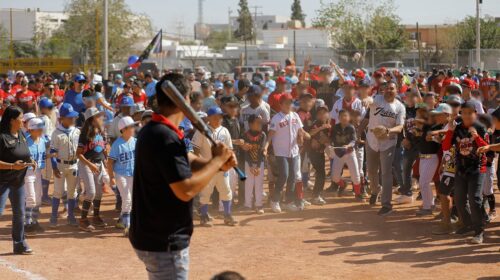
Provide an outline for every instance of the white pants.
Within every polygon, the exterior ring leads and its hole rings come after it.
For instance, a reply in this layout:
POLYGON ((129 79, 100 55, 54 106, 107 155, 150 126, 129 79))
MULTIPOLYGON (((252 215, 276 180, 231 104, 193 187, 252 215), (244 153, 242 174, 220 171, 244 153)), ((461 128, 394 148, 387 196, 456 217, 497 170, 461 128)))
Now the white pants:
POLYGON ((41 205, 42 191, 42 170, 38 169, 35 171, 31 169, 28 169, 24 180, 25 198, 26 208, 34 208, 41 205))
POLYGON ((128 215, 131 211, 132 203, 133 178, 133 176, 126 176, 116 175, 116 184, 119 190, 122 201, 122 203, 121 214, 128 213, 128 215))
POLYGON ((77 173, 77 164, 69 165, 58 163, 58 168, 61 173, 61 178, 54 177, 54 188, 53 197, 60 199, 63 195, 65 188, 67 188, 67 199, 76 199, 76 191, 78 182, 77 173))
POLYGON ((360 175, 358 166, 358 162, 356 156, 354 152, 351 152, 346 154, 339 158, 334 152, 333 155, 333 159, 332 178, 333 182, 339 182, 341 179, 342 172, 344 165, 347 165, 351 178, 353 185, 357 185, 360 184, 360 175))
POLYGON ((208 185, 201 191, 200 196, 200 204, 202 205, 209 204, 211 195, 213 191, 214 187, 216 187, 219 194, 219 199, 223 201, 228 201, 232 200, 232 193, 229 180, 229 172, 218 172, 212 179, 208 185))
POLYGON ((483 181, 482 186, 483 195, 485 196, 494 194, 494 183, 493 185, 494 179, 494 174, 496 169, 494 164, 493 162, 492 166, 488 167, 486 172, 485 177, 483 181))
POLYGON ((364 178, 363 163, 364 165, 364 147, 356 147, 355 149, 355 153, 357 161, 360 178, 364 178))
POLYGON ((42 176, 44 180, 50 181, 52 177, 53 171, 52 166, 50 162, 50 160, 47 160, 45 167, 42 172, 42 176))
POLYGON ((419 181, 419 186, 421 194, 422 194, 423 208, 427 210, 432 208, 434 205, 434 198, 432 189, 429 183, 431 183, 439 163, 438 157, 436 154, 432 154, 429 158, 420 157, 419 166, 419 172, 420 176, 419 181))
POLYGON ((259 175, 257 176, 250 172, 250 167, 246 161, 245 164, 245 172, 247 176, 245 183, 245 207, 252 208, 253 196, 255 192, 255 207, 262 207, 263 205, 262 201, 263 195, 264 173, 264 163, 261 163, 259 175))

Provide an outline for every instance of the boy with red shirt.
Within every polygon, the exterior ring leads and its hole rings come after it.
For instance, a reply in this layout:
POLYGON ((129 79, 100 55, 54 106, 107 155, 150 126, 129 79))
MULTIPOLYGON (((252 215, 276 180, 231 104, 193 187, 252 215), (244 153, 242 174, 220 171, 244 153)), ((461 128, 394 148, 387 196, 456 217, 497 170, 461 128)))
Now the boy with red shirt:
POLYGON ((143 90, 142 87, 143 85, 141 81, 137 80, 135 80, 132 85, 132 89, 134 101, 134 103, 139 104, 143 103, 144 107, 148 106, 147 105, 147 100, 148 102, 147 96, 143 90))
POLYGON ((21 84, 21 89, 17 92, 15 96, 17 105, 22 109, 24 113, 33 112, 37 111, 36 110, 35 105, 36 107, 37 99, 36 94, 28 89, 28 82, 24 80, 22 80, 20 86, 21 84))
POLYGON ((273 115, 280 112, 281 110, 280 104, 280 100, 281 96, 285 93, 286 80, 285 77, 281 76, 276 79, 276 90, 268 96, 268 103, 273 111, 272 114, 273 115))
POLYGON ((486 171, 486 155, 477 153, 479 148, 487 145, 489 141, 487 132, 484 126, 477 121, 477 114, 474 104, 466 101, 461 108, 461 114, 462 122, 458 124, 453 120, 448 124, 448 130, 442 145, 444 151, 448 151, 453 145, 456 150, 456 168, 454 197, 461 222, 464 226, 456 231, 457 234, 466 234, 470 232, 475 232, 471 243, 480 244, 483 242, 484 223, 484 212, 482 197, 482 184, 486 171), (467 199, 468 201, 470 207, 467 207, 467 199))

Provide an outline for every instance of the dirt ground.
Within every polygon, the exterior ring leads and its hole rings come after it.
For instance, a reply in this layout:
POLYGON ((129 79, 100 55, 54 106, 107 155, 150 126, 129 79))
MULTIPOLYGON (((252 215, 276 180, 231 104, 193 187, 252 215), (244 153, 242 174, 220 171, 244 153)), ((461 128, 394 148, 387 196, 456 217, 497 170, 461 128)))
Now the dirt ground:
MULTIPOLYGON (((431 235, 431 229, 437 222, 431 218, 415 218, 415 211, 420 203, 395 207, 395 213, 385 218, 376 215, 377 207, 372 208, 365 203, 354 202, 352 197, 335 198, 327 194, 327 206, 312 206, 303 212, 259 215, 239 213, 235 214, 240 224, 233 228, 223 226, 222 220, 216 219, 213 228, 195 228, 191 248, 190 279, 209 279, 212 275, 225 270, 236 270, 249 279, 433 279, 445 274, 446 279, 500 279, 500 217, 487 228, 484 245, 469 245, 469 237, 431 235)), ((0 279, 146 279, 145 269, 135 255, 127 239, 122 236, 120 231, 111 226, 106 229, 87 234, 65 226, 27 239, 36 253, 32 256, 11 256, 10 223, 11 215, 10 208, 0 220, 0 279)), ((113 209, 113 197, 107 194, 104 204, 104 216, 111 225, 117 214, 113 209)), ((47 226, 50 209, 43 206, 42 225, 47 226)))

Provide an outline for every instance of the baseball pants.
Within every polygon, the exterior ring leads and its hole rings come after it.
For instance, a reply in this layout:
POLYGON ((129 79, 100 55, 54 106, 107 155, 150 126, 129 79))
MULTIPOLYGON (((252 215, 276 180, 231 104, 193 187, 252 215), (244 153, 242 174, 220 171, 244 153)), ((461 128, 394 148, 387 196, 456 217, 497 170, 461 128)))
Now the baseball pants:
POLYGON ((76 191, 78 183, 77 170, 76 165, 67 165, 58 163, 58 168, 61 173, 61 178, 54 177, 54 186, 53 197, 57 199, 62 198, 66 187, 67 189, 67 195, 68 199, 76 199, 76 191))
POLYGON ((344 165, 347 165, 351 178, 353 185, 360 185, 360 177, 357 158, 354 152, 351 152, 346 154, 339 158, 334 152, 333 157, 332 180, 337 183, 341 180, 341 177, 344 165))
POLYGON ((250 170, 249 164, 245 161, 245 172, 247 176, 245 183, 245 207, 252 208, 253 196, 255 192, 255 207, 262 207, 263 205, 262 198, 263 200, 263 195, 264 173, 264 163, 262 162, 259 168, 259 175, 254 175, 250 170))
POLYGON ((422 197, 423 205, 423 209, 430 210, 434 205, 434 197, 432 189, 430 184, 433 180, 434 175, 438 166, 439 160, 437 154, 429 154, 427 155, 420 155, 419 168, 420 179, 419 180, 419 186, 422 197))
POLYGON ((363 172, 364 160, 365 160, 364 155, 365 154, 364 147, 356 147, 354 151, 356 157, 359 174, 360 178, 364 178, 364 170, 363 172))
POLYGON ((119 190, 122 199, 122 203, 121 214, 128 214, 131 212, 132 202, 133 179, 133 176, 126 176, 116 175, 116 184, 119 190))
POLYGON ((36 170, 28 169, 25 178, 24 182, 25 194, 26 208, 33 208, 37 207, 41 205, 42 191, 42 170, 38 169, 36 170))
POLYGON ((219 199, 223 201, 232 201, 232 193, 229 178, 229 172, 218 172, 212 179, 206 187, 201 191, 200 196, 200 204, 205 205, 209 204, 211 195, 215 187, 219 193, 219 199))
POLYGON ((483 179, 482 186, 482 192, 484 196, 486 196, 494 194, 494 183, 493 185, 494 180, 494 176, 495 168, 493 163, 492 166, 488 166, 487 169, 484 180, 483 179))
POLYGON ((78 174, 83 183, 84 197, 85 201, 101 200, 103 193, 103 186, 104 184, 102 178, 104 173, 103 170, 103 163, 94 163, 100 170, 99 174, 94 174, 86 164, 82 162, 78 162, 78 174))
POLYGON ((367 161, 367 166, 368 176, 370 180, 370 188, 372 192, 372 195, 382 192, 381 199, 382 206, 388 208, 392 208, 392 185, 393 181, 392 172, 392 165, 393 163, 395 146, 393 146, 384 151, 374 151, 367 142, 365 146, 367 161), (380 189, 379 180, 379 172, 380 172, 382 184, 382 189, 380 189))

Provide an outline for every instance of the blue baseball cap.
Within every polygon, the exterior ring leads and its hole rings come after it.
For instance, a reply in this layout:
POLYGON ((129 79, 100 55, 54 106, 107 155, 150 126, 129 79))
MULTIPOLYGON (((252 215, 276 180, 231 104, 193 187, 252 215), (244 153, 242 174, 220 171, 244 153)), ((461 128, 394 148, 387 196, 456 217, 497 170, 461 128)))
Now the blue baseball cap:
POLYGON ((60 117, 65 117, 74 118, 78 117, 79 113, 74 110, 72 105, 68 103, 63 103, 61 106, 60 110, 59 108, 59 113, 60 117))
POLYGON ((76 75, 74 79, 75 82, 79 82, 86 81, 86 79, 84 75, 78 74, 80 75, 76 75))
POLYGON ((53 102, 50 99, 46 98, 42 98, 39 103, 40 108, 47 108, 52 109, 54 106, 53 102))
POLYGON ((223 115, 223 113, 220 107, 216 106, 209 108, 209 110, 207 112, 207 116, 219 115, 223 115))
POLYGON ((120 107, 132 107, 134 106, 134 102, 133 98, 128 96, 124 96, 121 101, 120 103, 120 107))

